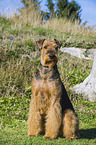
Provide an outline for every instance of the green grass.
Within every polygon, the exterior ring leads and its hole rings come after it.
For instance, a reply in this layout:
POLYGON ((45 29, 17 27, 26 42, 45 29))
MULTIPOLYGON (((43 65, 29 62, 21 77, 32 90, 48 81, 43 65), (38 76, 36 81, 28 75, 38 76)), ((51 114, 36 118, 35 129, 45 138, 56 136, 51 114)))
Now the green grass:
POLYGON ((91 144, 95 145, 96 141, 96 131, 95 124, 96 126, 94 119, 95 121, 95 105, 94 103, 78 99, 76 103, 74 103, 76 111, 77 111, 80 122, 80 131, 79 131, 81 138, 79 139, 75 139, 71 141, 69 141, 64 138, 59 138, 59 137, 53 140, 49 140, 43 139, 43 136, 32 137, 28 137, 27 132, 27 122, 29 103, 29 97, 27 97, 20 95, 22 96, 18 96, 18 100, 15 96, 15 98, 6 98, 8 99, 2 98, 2 110, 1 129, 0 134, 1 138, 0 141, 2 145, 9 144, 9 145, 14 144, 18 144, 22 145, 27 144, 36 144, 40 145, 44 144, 48 145, 53 144, 62 144, 60 145, 67 144, 78 144, 82 145, 91 144), (79 100, 79 104, 78 102, 79 100))
POLYGON ((80 139, 75 139, 71 141, 67 140, 64 138, 58 138, 51 140, 44 139, 42 135, 35 137, 28 137, 27 132, 27 122, 29 109, 29 105, 31 96, 31 81, 34 74, 40 62, 40 50, 35 45, 35 41, 39 39, 47 38, 51 39, 55 38, 62 41, 63 46, 71 46, 84 48, 88 49, 92 48, 96 48, 95 38, 94 35, 87 35, 75 34, 67 32, 65 33, 58 30, 54 30, 47 28, 41 27, 37 27, 27 26, 22 24, 16 23, 9 19, 4 18, 0 18, 0 32, 1 30, 0 39, 0 86, 0 105, 1 103, 0 110, 1 123, 0 136, 0 144, 5 145, 9 145, 13 144, 18 145, 43 145, 41 144, 48 145, 77 145, 95 145, 96 143, 96 103, 91 102, 84 96, 75 93, 70 90, 70 88, 77 84, 82 82, 90 73, 92 65, 92 60, 88 60, 80 59, 75 57, 71 57, 69 54, 63 53, 60 50, 58 53, 59 58, 58 67, 60 74, 62 80, 67 90, 69 96, 78 115, 80 123, 80 139), (12 37, 13 40, 11 40, 11 35, 12 37))
MULTIPOLYGON (((46 139, 44 139, 42 135, 35 137, 28 137, 27 134, 27 124, 25 120, 20 120, 12 119, 12 122, 10 124, 6 124, 6 127, 1 129, 0 133, 2 138, 0 140, 1 144, 3 145, 7 144, 5 145, 14 145, 12 144, 19 145, 32 145, 30 144, 35 145, 43 145, 41 144, 48 145, 56 145, 54 144, 62 145, 66 144, 67 145, 71 145, 69 144, 74 145, 74 144, 79 145, 93 145, 91 144, 95 145, 96 143, 96 138, 95 140, 96 136, 95 134, 96 132, 95 125, 94 123, 94 128, 91 126, 90 125, 91 125, 91 121, 90 120, 89 124, 90 127, 87 127, 80 130, 81 139, 75 139, 71 141, 67 140, 64 138, 57 138, 52 140, 46 139)), ((85 118, 88 117, 87 115, 85 118)))

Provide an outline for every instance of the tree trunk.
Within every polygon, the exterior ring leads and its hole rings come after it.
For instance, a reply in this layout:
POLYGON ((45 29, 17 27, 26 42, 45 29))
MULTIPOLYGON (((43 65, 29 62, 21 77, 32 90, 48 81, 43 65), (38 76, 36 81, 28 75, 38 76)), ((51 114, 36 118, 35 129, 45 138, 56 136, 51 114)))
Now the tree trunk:
POLYGON ((90 74, 82 83, 78 84, 77 85, 73 87, 74 91, 77 93, 84 94, 82 95, 88 96, 88 97, 91 102, 95 102, 96 100, 96 52, 94 57, 92 69, 90 74))

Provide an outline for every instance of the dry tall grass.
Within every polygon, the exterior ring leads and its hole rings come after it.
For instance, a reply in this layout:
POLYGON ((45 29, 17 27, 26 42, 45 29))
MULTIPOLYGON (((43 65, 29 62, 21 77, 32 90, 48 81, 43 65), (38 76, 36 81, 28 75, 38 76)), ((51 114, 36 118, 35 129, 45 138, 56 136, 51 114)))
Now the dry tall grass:
POLYGON ((96 36, 96 29, 93 25, 93 27, 86 27, 85 29, 85 25, 82 24, 81 27, 79 23, 78 25, 78 22, 75 21, 75 23, 73 23, 69 20, 61 18, 60 19, 56 18, 53 19, 51 19, 42 24, 42 27, 47 28, 54 30, 58 30, 56 31, 67 33, 76 34, 90 36, 96 36))
POLYGON ((85 24, 80 25, 77 20, 76 22, 75 20, 75 23, 73 23, 69 20, 64 18, 58 18, 60 19, 56 18, 50 19, 43 22, 42 20, 42 16, 38 8, 37 9, 35 8, 33 3, 29 2, 28 1, 29 5, 30 6, 22 8, 21 13, 20 11, 20 15, 18 15, 12 18, 12 20, 15 20, 15 24, 17 21, 20 27, 20 24, 30 25, 34 27, 40 27, 53 30, 55 31, 67 33, 78 35, 89 36, 96 37, 96 28, 95 26, 91 27, 85 27, 85 24))
POLYGON ((28 7, 25 7, 20 10, 20 15, 17 15, 14 17, 12 19, 18 22, 20 23, 18 24, 22 23, 20 24, 30 25, 34 27, 40 26, 39 25, 40 23, 42 18, 40 12, 39 13, 38 9, 35 8, 33 3, 29 2, 27 3, 29 3, 28 7))

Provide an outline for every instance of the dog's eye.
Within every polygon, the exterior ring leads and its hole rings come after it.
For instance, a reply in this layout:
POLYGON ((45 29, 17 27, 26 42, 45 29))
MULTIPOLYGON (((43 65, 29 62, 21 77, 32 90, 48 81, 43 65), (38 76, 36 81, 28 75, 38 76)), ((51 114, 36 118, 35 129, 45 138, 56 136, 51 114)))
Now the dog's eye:
POLYGON ((47 49, 47 46, 44 46, 44 49, 47 49))

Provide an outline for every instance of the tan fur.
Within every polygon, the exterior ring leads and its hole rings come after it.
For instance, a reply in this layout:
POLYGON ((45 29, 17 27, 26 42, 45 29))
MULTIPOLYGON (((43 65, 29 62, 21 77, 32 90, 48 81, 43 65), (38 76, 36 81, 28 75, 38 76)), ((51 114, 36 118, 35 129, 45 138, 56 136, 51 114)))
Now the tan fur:
POLYGON ((67 139, 78 138, 79 123, 79 121, 75 114, 72 110, 68 109, 67 109, 64 116, 63 121, 63 137, 64 135, 67 139))
POLYGON ((56 40, 49 41, 47 40, 41 40, 36 42, 39 47, 42 48, 41 51, 41 64, 37 72, 32 81, 32 96, 30 104, 29 114, 28 125, 28 135, 31 136, 37 135, 41 133, 45 133, 45 138, 49 138, 51 139, 55 138, 60 134, 61 134, 67 138, 73 138, 77 137, 79 126, 78 119, 75 113, 71 103, 70 100, 69 101, 64 87, 61 81, 57 67, 56 63, 58 62, 57 51, 58 51, 57 47, 59 48, 61 45, 60 41, 56 40), (68 105, 68 106, 66 105, 67 103, 68 105))

